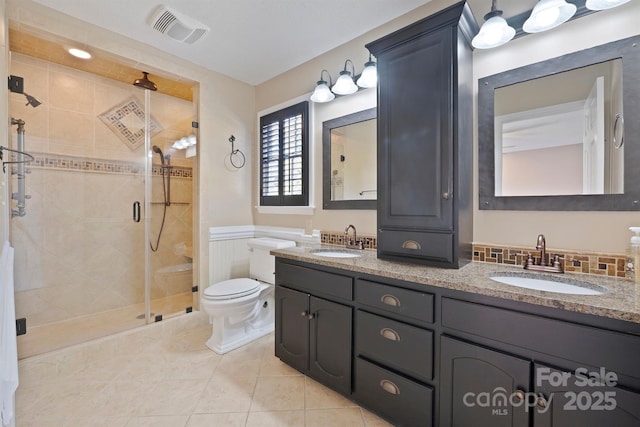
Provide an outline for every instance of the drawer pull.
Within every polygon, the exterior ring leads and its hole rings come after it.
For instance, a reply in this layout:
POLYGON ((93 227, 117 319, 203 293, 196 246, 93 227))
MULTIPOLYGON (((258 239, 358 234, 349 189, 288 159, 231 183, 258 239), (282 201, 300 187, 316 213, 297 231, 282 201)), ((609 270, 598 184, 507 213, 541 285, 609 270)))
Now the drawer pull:
POLYGON ((384 338, 393 341, 399 341, 401 340, 399 334, 394 330, 390 328, 384 328, 380 330, 380 335, 384 338))
POLYGON ((388 380, 384 379, 379 382, 381 388, 386 392, 390 394, 397 395, 401 394, 400 393, 399 387, 394 383, 388 380))
POLYGON ((421 244, 413 240, 408 240, 404 242, 403 241, 402 248, 405 249, 416 250, 420 250, 421 248, 421 244))
POLYGON ((384 304, 391 306, 398 307, 401 305, 399 300, 398 298, 394 296, 389 294, 384 294, 380 299, 380 301, 384 304))

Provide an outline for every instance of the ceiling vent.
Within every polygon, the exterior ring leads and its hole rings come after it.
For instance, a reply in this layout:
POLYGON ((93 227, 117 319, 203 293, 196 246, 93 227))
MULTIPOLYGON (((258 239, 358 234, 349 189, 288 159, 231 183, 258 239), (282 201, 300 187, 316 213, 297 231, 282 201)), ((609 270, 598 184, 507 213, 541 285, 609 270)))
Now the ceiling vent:
POLYGON ((210 30, 207 26, 193 19, 183 15, 165 6, 159 6, 152 15, 149 23, 153 28, 177 41, 190 44, 194 43, 205 35, 210 30))

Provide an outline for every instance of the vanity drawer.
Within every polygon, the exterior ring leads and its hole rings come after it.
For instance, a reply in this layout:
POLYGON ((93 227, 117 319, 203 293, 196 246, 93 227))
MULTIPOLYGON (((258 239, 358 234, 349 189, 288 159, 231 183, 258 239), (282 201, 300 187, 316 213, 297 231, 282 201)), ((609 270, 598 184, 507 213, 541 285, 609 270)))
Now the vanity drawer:
POLYGON ((421 380, 428 381, 433 378, 433 332, 417 327, 358 310, 356 314, 356 354, 421 380))
POLYGON ((353 278, 336 274, 280 262, 276 262, 276 284, 309 292, 315 295, 323 296, 321 295, 331 296, 347 300, 353 300, 353 278))
POLYGON ((432 412, 433 400, 433 388, 412 381, 359 358, 355 360, 355 385, 354 396, 361 405, 391 420, 397 426, 433 426, 432 412))
POLYGON ((418 231, 413 230, 409 231, 391 230, 380 229, 378 233, 378 253, 384 257, 384 255, 400 255, 404 257, 423 258, 448 263, 453 263, 453 245, 454 237, 452 233, 442 233, 418 231))
POLYGON ((356 300, 362 304, 421 321, 431 323, 434 321, 434 298, 433 294, 419 292, 360 279, 356 279, 356 300))

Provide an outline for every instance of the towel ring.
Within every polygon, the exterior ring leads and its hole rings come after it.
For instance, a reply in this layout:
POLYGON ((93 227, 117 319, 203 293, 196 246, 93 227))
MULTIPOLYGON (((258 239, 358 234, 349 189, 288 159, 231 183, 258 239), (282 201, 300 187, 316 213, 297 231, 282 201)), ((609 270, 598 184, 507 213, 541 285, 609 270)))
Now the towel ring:
POLYGON ((238 169, 242 168, 245 164, 246 159, 244 154, 239 150, 241 149, 236 149, 234 148, 235 136, 231 135, 228 140, 232 145, 231 152, 229 156, 231 165, 236 168, 238 169), (239 154, 240 158, 240 159, 236 160, 236 161, 241 160, 241 162, 239 161, 239 166, 234 160, 234 156, 238 156, 239 154))

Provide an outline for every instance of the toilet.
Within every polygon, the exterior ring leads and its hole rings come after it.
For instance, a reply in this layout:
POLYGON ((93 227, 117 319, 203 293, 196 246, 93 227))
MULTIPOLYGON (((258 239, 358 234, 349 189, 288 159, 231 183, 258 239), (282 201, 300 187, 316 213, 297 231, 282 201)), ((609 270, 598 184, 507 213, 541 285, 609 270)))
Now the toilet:
POLYGON ((218 354, 224 354, 270 333, 274 330, 274 307, 275 257, 269 254, 271 250, 292 247, 296 245, 294 241, 290 241, 266 237, 250 239, 248 243, 250 254, 250 278, 239 278, 227 280, 213 284, 206 288, 201 296, 201 307, 208 315, 213 327, 212 334, 206 343, 208 347, 218 354))

